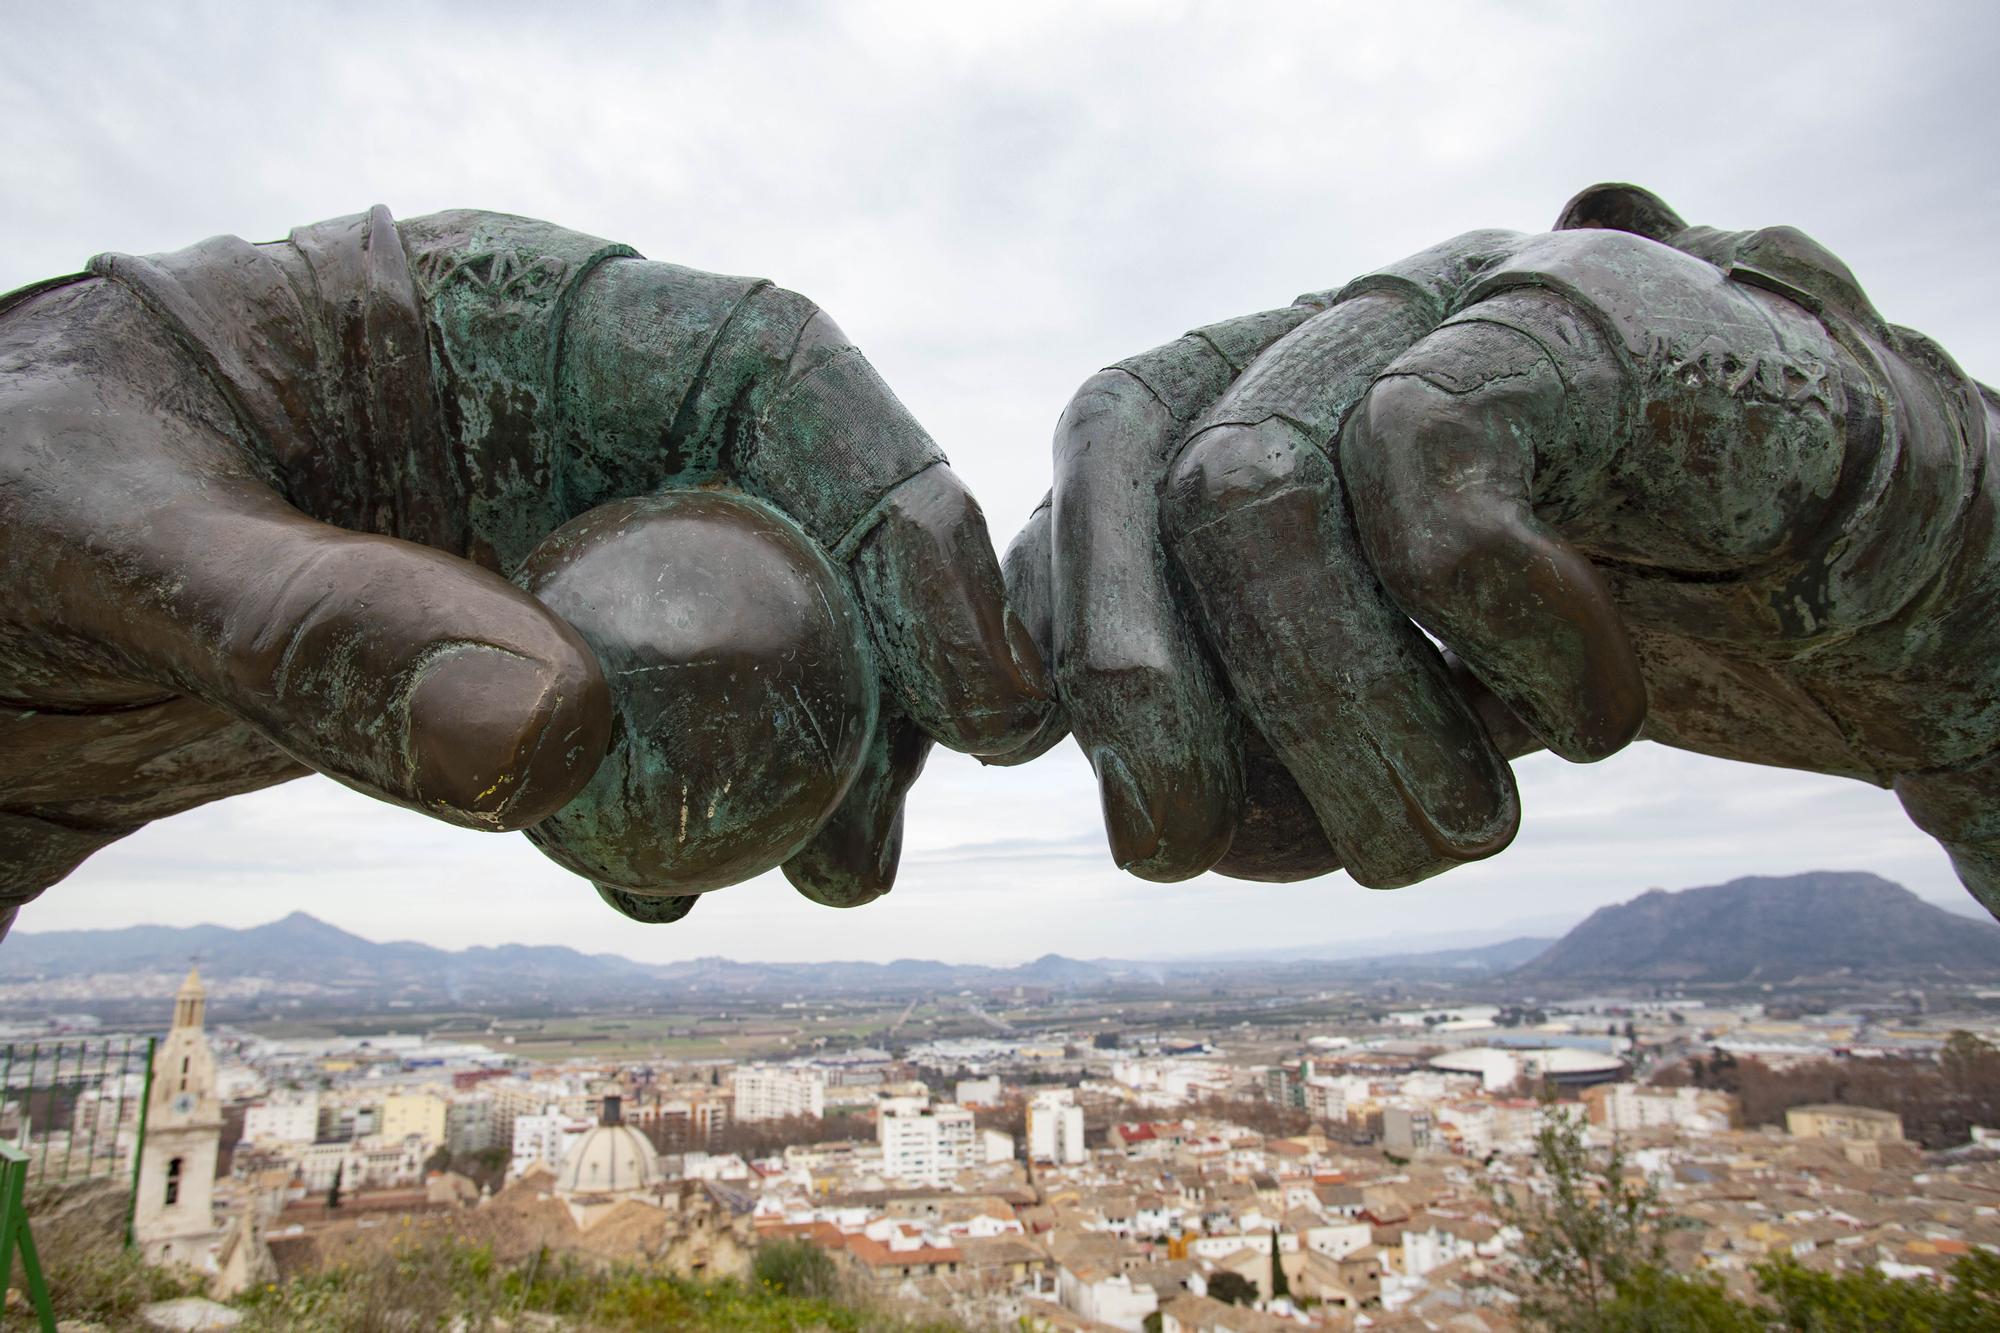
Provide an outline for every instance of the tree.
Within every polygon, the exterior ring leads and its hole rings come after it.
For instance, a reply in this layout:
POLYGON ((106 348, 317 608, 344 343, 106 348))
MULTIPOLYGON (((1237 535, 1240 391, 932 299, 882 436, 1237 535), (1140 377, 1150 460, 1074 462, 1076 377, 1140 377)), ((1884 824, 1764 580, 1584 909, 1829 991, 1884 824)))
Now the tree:
POLYGON ((327 1196, 326 1205, 327 1209, 332 1210, 340 1207, 342 1182, 344 1171, 344 1163, 338 1165, 327 1196))
POLYGON ((1862 1333, 1928 1333, 1939 1326, 1936 1316, 1944 1295, 1940 1290, 1904 1281, 1887 1279, 1874 1271, 1836 1274, 1810 1270, 1789 1259, 1758 1266, 1756 1273, 1759 1290, 1775 1307, 1775 1328, 1805 1330, 1815 1333, 1862 1333))
POLYGON ((1709 1278, 1682 1275, 1648 1265, 1638 1267, 1617 1284, 1613 1297, 1601 1311, 1600 1333, 1769 1333, 1765 1313, 1732 1297, 1717 1281, 1709 1278))
POLYGON ((1240 1274, 1230 1270, 1223 1270, 1207 1280, 1208 1295, 1213 1299, 1235 1305, 1250 1306, 1257 1300, 1259 1292, 1255 1284, 1240 1274))
POLYGON ((1775 1067, 1750 1057, 1739 1060, 1718 1049, 1709 1060, 1692 1059, 1684 1066, 1660 1072, 1653 1081, 1662 1085, 1685 1084, 1731 1092, 1739 1099, 1743 1124, 1783 1124, 1787 1109, 1805 1104, 1832 1103, 1876 1108, 1900 1115, 1905 1133, 1926 1149, 1938 1150, 1964 1145, 1973 1126, 2000 1121, 2000 1052, 1971 1034, 1954 1034, 1935 1058, 1883 1057, 1812 1061, 1775 1067))
POLYGON ((1809 1270, 1788 1258, 1758 1266, 1755 1271, 1758 1289, 1772 1307, 1767 1316, 1770 1328, 1788 1333, 1968 1333, 2000 1327, 2000 1257, 1976 1249, 1953 1264, 1948 1288, 1927 1282, 1888 1278, 1872 1269, 1833 1274, 1809 1270))
POLYGON ((1271 1233, 1271 1284, 1272 1298, 1288 1297, 1290 1293, 1289 1283, 1281 1259, 1281 1232, 1274 1227, 1271 1233))
POLYGON ((1523 1237, 1516 1285, 1522 1318, 1531 1325, 1562 1333, 1593 1333, 1606 1327, 1607 1310, 1622 1283, 1634 1278, 1641 1269, 1665 1269, 1664 1232, 1677 1223, 1663 1211, 1655 1183, 1635 1185, 1628 1180, 1623 1149, 1615 1144, 1601 1161, 1595 1161, 1585 1142, 1582 1117, 1544 1094, 1534 1156, 1547 1192, 1495 1190, 1494 1204, 1504 1223, 1518 1229, 1523 1237))
POLYGON ((1557 1333, 1972 1333, 2000 1328, 2000 1256, 1977 1249, 1955 1262, 1946 1285, 1887 1277, 1872 1268, 1833 1273, 1810 1270, 1787 1257, 1754 1269, 1760 1301, 1735 1299, 1713 1278, 1676 1273, 1667 1266, 1663 1237, 1680 1222, 1660 1209, 1656 1187, 1627 1182, 1623 1154, 1616 1146, 1600 1159, 1588 1152, 1579 1119, 1560 1114, 1545 1097, 1543 1126, 1537 1135, 1535 1159, 1548 1189, 1523 1201, 1497 1188, 1494 1203, 1504 1222, 1522 1232, 1520 1272, 1511 1284, 1521 1299, 1520 1316, 1527 1325, 1557 1333))
POLYGON ((1522 1199, 1496 1188, 1495 1205, 1504 1222, 1522 1232, 1520 1271, 1513 1283, 1525 1324, 1555 1333, 1963 1333, 2000 1328, 2000 1256, 1977 1249, 1954 1263, 1947 1285, 1889 1278, 1872 1268, 1830 1274, 1808 1269, 1786 1257, 1754 1269, 1760 1300, 1750 1304, 1733 1297, 1714 1279, 1675 1273, 1666 1264, 1664 1236, 1680 1222, 1662 1210, 1654 1185, 1635 1186, 1625 1179, 1625 1158, 1616 1146, 1600 1159, 1588 1152, 1579 1119, 1562 1114, 1545 1098, 1543 1128, 1537 1133, 1535 1160, 1547 1184, 1547 1192, 1522 1199))

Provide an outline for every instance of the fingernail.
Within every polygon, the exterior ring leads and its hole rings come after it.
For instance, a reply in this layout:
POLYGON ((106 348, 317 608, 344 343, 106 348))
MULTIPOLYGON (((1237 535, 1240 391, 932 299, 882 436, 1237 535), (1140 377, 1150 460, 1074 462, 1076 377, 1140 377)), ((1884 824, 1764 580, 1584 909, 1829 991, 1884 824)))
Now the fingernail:
POLYGON ((1098 751, 1095 765, 1100 784, 1105 823, 1114 861, 1122 870, 1151 857, 1158 850, 1160 836, 1144 795, 1123 762, 1115 752, 1107 749, 1098 751))
POLYGON ((622 915, 630 919, 648 924, 665 924, 680 920, 688 914, 699 895, 689 895, 660 897, 646 896, 600 883, 594 886, 602 899, 622 915))
POLYGON ((803 896, 826 907, 847 908, 863 905, 889 892, 895 882, 902 837, 901 799, 885 800, 878 791, 870 791, 857 809, 853 794, 805 847, 782 864, 783 874, 803 896))
POLYGON ((1027 692, 1039 702, 1053 699, 1053 691, 1040 650, 1032 635, 1010 606, 1004 609, 1005 635, 1014 664, 1027 692))
POLYGON ((533 823, 560 807, 588 777, 608 744, 608 710, 592 707, 591 684, 602 689, 602 681, 567 680, 567 672, 542 661, 483 645, 465 645, 447 649, 430 663, 406 696, 408 785, 413 799, 423 806, 443 806, 497 826, 533 823))
POLYGON ((1405 800, 1407 813, 1436 852, 1456 862, 1483 858, 1503 849, 1518 829, 1519 807, 1510 770, 1468 710, 1460 706, 1439 670, 1436 691, 1416 692, 1405 679, 1387 677, 1368 691, 1366 709, 1373 720, 1377 743, 1405 800))

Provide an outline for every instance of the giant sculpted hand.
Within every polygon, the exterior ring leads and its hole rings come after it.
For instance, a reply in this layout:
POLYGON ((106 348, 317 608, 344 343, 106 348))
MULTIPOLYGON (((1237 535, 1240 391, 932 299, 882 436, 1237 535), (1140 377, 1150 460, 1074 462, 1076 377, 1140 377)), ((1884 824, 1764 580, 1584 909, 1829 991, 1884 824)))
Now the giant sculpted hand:
MULTIPOLYGON (((223 237, 166 256, 100 256, 90 271, 0 298, 0 801, 0 921, 98 848, 151 820, 315 769, 377 797, 474 829, 523 829, 565 806, 593 778, 617 729, 605 670, 573 627, 508 579, 552 532, 607 503, 664 492, 743 495, 754 524, 802 529, 857 630, 871 675, 868 710, 845 739, 794 735, 783 744, 853 747, 854 767, 807 840, 783 849, 793 882, 818 900, 853 904, 885 891, 895 872, 902 800, 932 739, 972 753, 1018 745, 1047 711, 1034 645, 1003 607, 1000 576, 979 511, 930 440, 823 311, 773 285, 644 261, 627 248, 518 217, 461 211, 396 223, 380 208, 257 246, 223 237)), ((772 669, 772 615, 798 608, 681 607, 704 628, 709 680, 772 669)), ((768 745, 757 727, 804 718, 730 719, 679 712, 708 747, 768 745)), ((724 787, 691 815, 759 834, 758 794, 724 787)), ((732 514, 704 500, 691 527, 730 551, 732 514)), ((616 906, 655 919, 674 910, 610 893, 616 906)), ((690 801, 656 815, 688 836, 690 801)), ((810 690, 814 662, 779 664, 810 690)))
MULTIPOLYGON (((1097 374, 1076 394, 1056 429, 1054 488, 1005 559, 1015 604, 1043 642, 1071 728, 1097 771, 1115 860, 1138 875, 1168 881, 1212 869, 1247 878, 1296 879, 1344 867, 1366 886, 1399 886, 1504 848, 1519 821, 1508 757, 1543 745, 1576 762, 1600 759, 1639 737, 1725 757, 1857 777, 1895 788, 1915 822, 1945 844, 1972 892, 2000 913, 2000 549, 1993 456, 2000 403, 1922 335, 1885 323, 1840 261, 1790 227, 1733 233, 1686 225, 1653 195, 1624 185, 1579 194, 1551 234, 1471 233, 1294 306, 1206 328, 1097 374)), ((1056 718, 1016 758, 1061 736, 1056 718)))

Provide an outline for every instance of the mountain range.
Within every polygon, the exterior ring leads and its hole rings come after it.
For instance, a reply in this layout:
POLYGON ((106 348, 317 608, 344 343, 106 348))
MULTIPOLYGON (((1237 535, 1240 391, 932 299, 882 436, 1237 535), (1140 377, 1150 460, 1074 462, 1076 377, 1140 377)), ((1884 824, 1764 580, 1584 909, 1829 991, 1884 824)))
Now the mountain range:
POLYGON ((0 946, 0 1005, 17 1012, 38 1002, 73 1008, 79 999, 158 996, 162 974, 177 974, 194 958, 227 995, 354 1006, 445 1003, 536 1005, 661 1000, 674 996, 886 994, 1020 987, 1054 990, 1150 988, 1173 979, 1224 974, 1272 983, 1504 980, 1539 987, 1606 984, 1736 984, 1824 978, 1902 979, 2000 977, 2000 925, 1943 911, 1890 881, 1866 873, 1819 871, 1787 877, 1746 879, 1673 893, 1657 890, 1597 911, 1558 940, 1533 935, 1456 948, 1424 948, 1342 957, 1290 948, 1268 954, 1154 961, 1073 959, 1054 953, 1010 968, 902 958, 891 962, 760 963, 710 957, 660 964, 554 946, 508 945, 449 950, 409 941, 373 942, 300 912, 254 928, 137 926, 105 930, 15 933, 0 946))
POLYGON ((1407 951, 1350 958, 1249 957, 1155 961, 1071 958, 1054 952, 1010 968, 919 959, 775 963, 709 957, 659 964, 556 946, 508 945, 447 950, 411 941, 373 942, 299 911, 278 920, 245 930, 213 925, 12 933, 0 947, 0 1009, 74 1008, 84 1001, 154 998, 193 961, 210 981, 212 999, 228 1008, 234 999, 354 1008, 381 1005, 471 1004, 528 1007, 661 1000, 676 995, 888 995, 971 989, 1093 990, 1152 989, 1175 978, 1252 972, 1262 980, 1305 983, 1334 977, 1448 980, 1498 974, 1545 950, 1547 937, 1505 939, 1481 946, 1423 950, 1421 939, 1407 951))

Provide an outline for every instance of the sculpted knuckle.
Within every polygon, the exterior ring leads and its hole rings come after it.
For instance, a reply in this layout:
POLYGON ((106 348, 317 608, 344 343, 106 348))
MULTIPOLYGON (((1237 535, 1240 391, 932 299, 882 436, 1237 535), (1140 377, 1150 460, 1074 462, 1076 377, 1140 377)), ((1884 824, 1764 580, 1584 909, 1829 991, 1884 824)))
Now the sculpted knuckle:
POLYGON ((1162 500, 1162 518, 1169 532, 1184 533, 1286 491, 1300 483, 1301 460, 1290 428, 1274 420, 1253 426, 1229 425, 1211 428, 1192 440, 1170 472, 1162 500))
POLYGON ((1460 416, 1455 404, 1416 372, 1393 370, 1374 383, 1360 409, 1357 434, 1364 450, 1373 447, 1395 449, 1403 442, 1422 440, 1460 416))
POLYGON ((1103 421, 1118 419, 1150 397, 1144 387, 1128 373, 1113 368, 1096 373, 1084 382, 1071 397, 1063 413, 1062 424, 1064 431, 1073 434, 1103 421))

